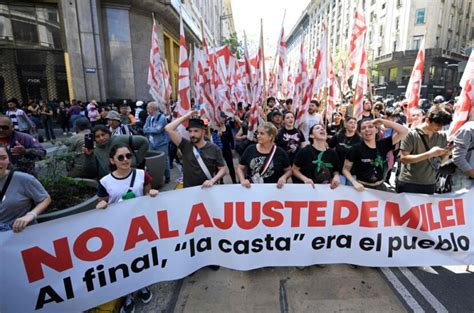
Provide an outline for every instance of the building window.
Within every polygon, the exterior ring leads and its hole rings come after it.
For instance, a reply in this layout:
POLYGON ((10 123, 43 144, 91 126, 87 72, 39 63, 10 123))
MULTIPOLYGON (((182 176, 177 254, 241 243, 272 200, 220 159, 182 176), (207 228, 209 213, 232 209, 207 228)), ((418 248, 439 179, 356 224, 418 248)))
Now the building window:
POLYGON ((130 42, 130 31, 128 11, 123 9, 107 8, 106 11, 107 23, 107 27, 108 37, 109 41, 122 42, 130 42))
POLYGON ((398 68, 394 67, 396 68, 390 68, 389 71, 389 81, 391 82, 395 82, 397 80, 398 72, 398 68))
POLYGON ((383 36, 383 25, 380 25, 379 32, 379 36, 383 36))
POLYGON ((378 47, 377 52, 377 56, 381 56, 382 52, 382 47, 378 47))
POLYGON ((393 51, 395 52, 397 49, 397 41, 394 41, 393 44, 393 51))
POLYGON ((411 76, 412 68, 411 66, 407 67, 408 66, 404 66, 402 69, 402 78, 401 76, 402 81, 409 80, 410 76, 411 76))
POLYGON ((395 29, 398 30, 399 28, 399 19, 401 18, 397 17, 396 16, 395 25, 395 29))
POLYGON ((12 20, 12 24, 13 32, 15 39, 16 43, 24 43, 37 44, 39 40, 38 38, 38 34, 37 25, 35 24, 25 22, 16 20, 12 20))
POLYGON ((424 24, 425 22, 425 8, 416 10, 416 23, 414 24, 424 24))
POLYGON ((381 10, 384 10, 386 6, 386 3, 383 3, 381 8, 383 9, 381 10))
POLYGON ((412 49, 415 50, 419 50, 423 36, 414 36, 413 38, 413 42, 412 49))

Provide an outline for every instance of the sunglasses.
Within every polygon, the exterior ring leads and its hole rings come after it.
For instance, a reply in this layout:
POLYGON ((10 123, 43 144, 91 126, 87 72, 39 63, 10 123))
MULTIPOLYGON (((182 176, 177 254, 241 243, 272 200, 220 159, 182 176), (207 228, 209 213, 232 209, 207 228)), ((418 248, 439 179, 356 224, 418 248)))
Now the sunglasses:
POLYGON ((0 129, 3 130, 9 130, 10 128, 10 126, 6 125, 0 125, 0 129))
POLYGON ((129 153, 122 155, 118 155, 117 158, 117 160, 121 162, 125 160, 125 159, 130 160, 131 160, 133 155, 130 153, 129 153))

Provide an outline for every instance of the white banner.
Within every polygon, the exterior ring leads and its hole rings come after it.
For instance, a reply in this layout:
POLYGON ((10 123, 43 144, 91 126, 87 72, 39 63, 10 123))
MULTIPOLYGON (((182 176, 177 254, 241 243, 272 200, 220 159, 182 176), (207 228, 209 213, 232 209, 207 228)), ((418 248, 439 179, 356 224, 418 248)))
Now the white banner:
POLYGON ((206 265, 219 265, 238 270, 247 270, 268 266, 306 266, 314 264, 347 263, 369 266, 407 266, 472 264, 474 260, 472 240, 474 234, 473 191, 447 197, 418 195, 400 195, 370 190, 358 194, 353 188, 342 186, 332 191, 325 185, 288 185, 280 190, 273 185, 253 185, 250 190, 237 185, 225 185, 204 189, 197 187, 161 193, 155 198, 143 197, 115 204, 104 210, 96 210, 29 227, 19 234, 8 232, 0 234, 0 312, 27 312, 42 311, 59 312, 84 310, 161 281, 180 279, 206 265))

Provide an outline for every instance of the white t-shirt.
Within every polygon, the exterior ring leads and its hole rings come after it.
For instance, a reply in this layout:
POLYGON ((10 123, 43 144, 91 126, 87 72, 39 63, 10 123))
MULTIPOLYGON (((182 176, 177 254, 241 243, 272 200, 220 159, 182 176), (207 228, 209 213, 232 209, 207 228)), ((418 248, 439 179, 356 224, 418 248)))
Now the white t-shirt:
MULTIPOLYGON (((99 184, 97 195, 100 197, 108 197, 108 203, 110 204, 119 202, 123 201, 122 196, 127 193, 130 186, 131 181, 133 172, 133 169, 128 176, 123 178, 117 178, 111 173, 107 175, 100 179, 99 184)), ((136 175, 132 190, 136 197, 143 196, 143 189, 146 184, 145 179, 145 171, 140 169, 136 169, 136 175)))
POLYGON ((311 115, 309 114, 307 114, 306 119, 304 122, 302 127, 301 128, 306 140, 306 142, 309 142, 309 134, 310 128, 314 125, 322 123, 322 115, 319 113, 315 113, 311 115))

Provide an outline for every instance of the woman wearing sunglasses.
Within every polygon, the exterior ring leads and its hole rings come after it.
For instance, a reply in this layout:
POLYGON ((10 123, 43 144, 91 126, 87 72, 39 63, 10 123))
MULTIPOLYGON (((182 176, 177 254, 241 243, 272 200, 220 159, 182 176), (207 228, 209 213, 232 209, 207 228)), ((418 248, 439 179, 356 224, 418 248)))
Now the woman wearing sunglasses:
MULTIPOLYGON (((99 198, 96 208, 104 209, 110 204, 119 202, 141 196, 146 195, 153 197, 157 196, 159 191, 151 188, 152 177, 144 170, 132 168, 132 153, 128 145, 122 144, 117 144, 112 147, 109 154, 110 167, 111 173, 105 176, 100 180, 97 194, 99 198)), ((121 312, 134 312, 135 303, 133 293, 126 295, 121 308, 121 312)), ((139 290, 138 295, 143 303, 149 303, 152 298, 152 294, 149 288, 146 287, 139 290)))
POLYGON ((99 198, 99 201, 96 207, 104 210, 108 204, 116 203, 125 200, 145 195, 149 195, 153 197, 158 194, 158 190, 151 189, 151 185, 152 177, 146 172, 144 170, 132 168, 132 159, 133 155, 128 145, 122 144, 117 144, 112 147, 109 154, 110 159, 109 160, 111 173, 100 179, 97 194, 99 198))

